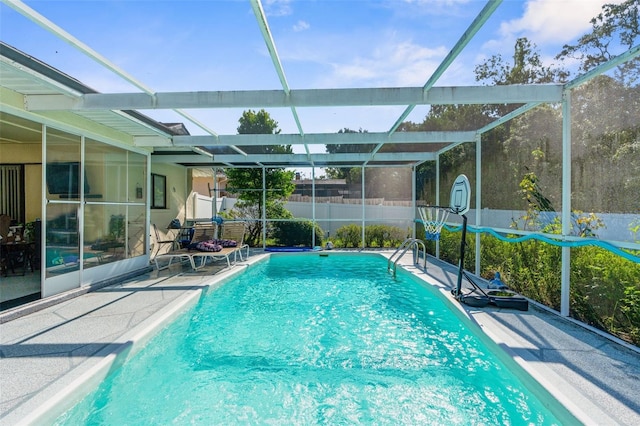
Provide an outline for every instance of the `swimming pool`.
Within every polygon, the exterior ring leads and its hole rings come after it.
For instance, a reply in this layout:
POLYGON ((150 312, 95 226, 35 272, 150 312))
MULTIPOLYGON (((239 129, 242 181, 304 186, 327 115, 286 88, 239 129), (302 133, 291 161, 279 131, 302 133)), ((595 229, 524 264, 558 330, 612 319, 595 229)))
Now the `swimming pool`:
POLYGON ((563 424, 569 414, 530 380, 525 386, 509 369, 518 369, 494 347, 472 333, 473 329, 437 291, 400 270, 395 279, 386 270, 386 259, 376 255, 354 255, 334 253, 328 256, 310 254, 274 255, 202 298, 199 304, 172 323, 133 358, 107 378, 97 389, 59 419, 57 424, 238 424, 284 423, 289 424, 563 424))

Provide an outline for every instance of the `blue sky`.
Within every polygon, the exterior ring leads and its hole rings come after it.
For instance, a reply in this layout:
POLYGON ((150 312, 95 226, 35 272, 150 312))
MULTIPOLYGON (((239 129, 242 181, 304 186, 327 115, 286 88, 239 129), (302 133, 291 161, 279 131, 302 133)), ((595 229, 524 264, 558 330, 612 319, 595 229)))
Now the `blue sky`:
MULTIPOLYGON (((249 2, 244 0, 159 1, 155 0, 87 0, 81 1, 41 0, 23 2, 78 39, 147 86, 158 92, 177 91, 277 89, 281 87, 249 2)), ((367 87, 422 86, 484 6, 486 1, 472 0, 315 0, 262 0, 289 86, 293 89, 367 87)), ((516 38, 525 36, 535 43, 549 66, 564 43, 572 43, 591 28, 589 20, 600 11, 604 0, 505 0, 469 45, 437 82, 436 86, 470 85, 475 83, 473 69, 482 60, 496 54, 510 58, 516 38)), ((139 91, 126 81, 3 3, 0 7, 0 39, 103 93, 139 91)), ((376 132, 388 131, 405 107, 371 107, 367 108, 313 108, 297 109, 305 133, 335 132, 345 127, 376 132)), ((242 110, 193 110, 189 112, 219 134, 235 134, 242 110)), ((297 129, 289 109, 268 110, 284 133, 296 133, 297 129)), ((141 111, 160 121, 186 121, 172 112, 141 111)), ((408 118, 421 123, 428 109, 418 106, 408 118)), ((195 124, 185 123, 192 134, 204 134, 195 124)))

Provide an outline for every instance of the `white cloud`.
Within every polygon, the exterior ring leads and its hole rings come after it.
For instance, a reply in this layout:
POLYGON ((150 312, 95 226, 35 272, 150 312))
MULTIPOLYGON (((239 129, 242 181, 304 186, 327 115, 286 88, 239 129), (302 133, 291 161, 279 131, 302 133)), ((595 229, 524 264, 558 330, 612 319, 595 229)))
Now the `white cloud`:
POLYGON ((448 51, 444 46, 430 48, 418 45, 409 40, 396 43, 389 42, 378 47, 368 56, 359 56, 348 62, 342 63, 332 63, 333 73, 327 77, 332 83, 341 86, 365 85, 394 86, 419 86, 425 83, 444 57, 448 51))
POLYGON ((404 0, 405 3, 412 4, 416 4, 426 6, 433 6, 434 4, 441 5, 449 6, 459 4, 463 4, 467 3, 472 0, 404 0))
POLYGON ((606 3, 619 3, 623 0, 529 0, 526 5, 522 17, 501 23, 500 32, 503 37, 512 39, 522 36, 526 36, 537 44, 554 43, 567 43, 586 32, 591 28, 590 20, 602 11, 602 5, 606 3))
POLYGON ((263 5, 266 15, 271 16, 287 16, 292 14, 291 0, 266 0, 263 5))
MULTIPOLYGON (((471 0, 380 0, 373 3, 377 6, 385 8, 392 12, 395 17, 412 20, 421 19, 438 19, 451 18, 464 20, 469 17, 470 10, 480 10, 486 1, 471 0)), ((471 12, 472 16, 475 13, 471 12)))
POLYGON ((296 32, 304 31, 309 29, 310 28, 310 24, 308 22, 301 20, 300 20, 293 26, 293 30, 296 32))
MULTIPOLYGON (((405 0, 403 2, 411 5, 415 5, 433 11, 434 9, 440 12, 452 7, 468 4, 471 0, 405 0)), ((393 0, 392 0, 391 4, 393 4, 393 0)))

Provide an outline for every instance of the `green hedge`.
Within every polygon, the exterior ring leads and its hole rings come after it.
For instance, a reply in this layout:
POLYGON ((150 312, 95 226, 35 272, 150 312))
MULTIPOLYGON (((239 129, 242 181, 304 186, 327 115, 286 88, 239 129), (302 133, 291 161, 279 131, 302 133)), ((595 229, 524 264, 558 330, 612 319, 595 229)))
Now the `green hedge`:
MULTIPOLYGON (((365 227, 365 247, 370 248, 390 248, 399 246, 410 234, 410 230, 403 230, 397 226, 383 225, 375 224, 377 225, 369 225, 365 227)), ((360 225, 351 224, 337 228, 334 238, 332 242, 336 248, 357 248, 362 247, 362 228, 360 225)))
MULTIPOLYGON (((571 270, 570 313, 572 317, 636 345, 640 345, 640 265, 594 245, 571 249, 571 270)), ((481 277, 491 278, 495 271, 499 271, 504 282, 512 289, 555 310, 560 311, 561 277, 561 248, 536 240, 512 243, 502 241, 484 233, 481 237, 481 277)), ((461 233, 443 230, 441 235, 440 256, 445 261, 458 265, 461 233)), ((468 270, 473 268, 476 234, 467 234, 465 265, 468 270)), ((428 247, 434 247, 432 242, 427 242, 428 247)))
POLYGON ((318 246, 322 246, 324 232, 317 223, 315 227, 315 240, 312 242, 313 228, 313 221, 304 221, 274 222, 272 226, 272 232, 271 237, 274 238, 276 245, 292 247, 299 246, 311 247, 318 246))

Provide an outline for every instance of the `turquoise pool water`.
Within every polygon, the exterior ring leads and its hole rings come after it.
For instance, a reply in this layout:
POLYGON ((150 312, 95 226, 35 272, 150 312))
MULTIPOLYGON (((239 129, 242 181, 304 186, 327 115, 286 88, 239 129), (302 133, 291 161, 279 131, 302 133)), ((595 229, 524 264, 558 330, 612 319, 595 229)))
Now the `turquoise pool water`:
POLYGON ((501 360, 461 321, 441 295, 401 270, 394 279, 386 270, 386 259, 376 256, 302 254, 270 257, 201 299, 198 305, 171 324, 126 364, 112 374, 102 385, 59 419, 57 424, 126 425, 173 424, 430 424, 543 425, 561 423, 505 366, 501 360))

